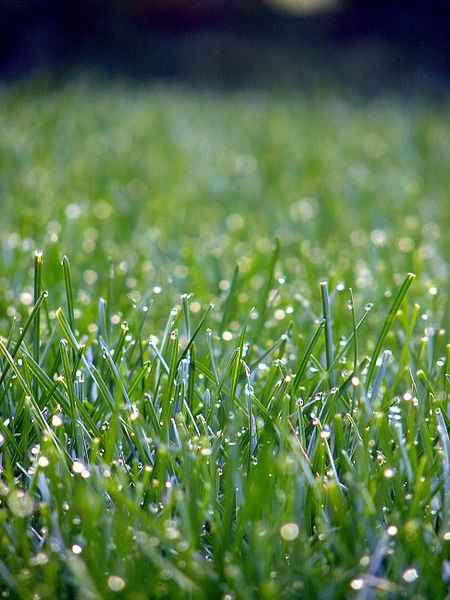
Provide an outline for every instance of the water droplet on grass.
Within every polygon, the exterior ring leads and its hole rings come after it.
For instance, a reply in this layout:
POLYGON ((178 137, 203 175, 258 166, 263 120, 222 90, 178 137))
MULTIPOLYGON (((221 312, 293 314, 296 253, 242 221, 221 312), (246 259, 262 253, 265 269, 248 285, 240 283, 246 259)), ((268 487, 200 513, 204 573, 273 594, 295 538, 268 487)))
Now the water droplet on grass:
POLYGON ((33 510, 33 502, 31 497, 28 493, 20 489, 18 489, 13 491, 10 495, 8 500, 8 504, 10 509, 13 514, 19 517, 25 517, 31 515, 33 510))
POLYGON ((58 415, 54 415, 52 418, 52 424, 54 427, 58 427, 62 425, 63 421, 61 417, 58 415))
POLYGON ((112 575, 108 577, 108 579, 107 584, 110 590, 115 591, 113 592, 118 592, 122 591, 125 587, 126 583, 124 579, 120 577, 115 575, 112 575))
POLYGON ((362 589, 364 586, 364 580, 361 578, 355 578, 350 582, 350 586, 353 590, 357 591, 362 589))
POLYGON ((418 579, 418 573, 416 569, 414 568, 410 568, 405 571, 402 576, 403 580, 408 583, 411 583, 418 579))
POLYGON ((280 535, 284 540, 289 541, 293 541, 298 537, 299 533, 299 526, 293 522, 285 523, 280 529, 280 535))
POLYGON ((45 565, 48 561, 48 555, 43 552, 40 552, 31 558, 30 563, 34 566, 45 565))
POLYGON ((74 461, 73 466, 72 464, 72 469, 74 473, 81 474, 85 469, 84 465, 79 461, 74 461))

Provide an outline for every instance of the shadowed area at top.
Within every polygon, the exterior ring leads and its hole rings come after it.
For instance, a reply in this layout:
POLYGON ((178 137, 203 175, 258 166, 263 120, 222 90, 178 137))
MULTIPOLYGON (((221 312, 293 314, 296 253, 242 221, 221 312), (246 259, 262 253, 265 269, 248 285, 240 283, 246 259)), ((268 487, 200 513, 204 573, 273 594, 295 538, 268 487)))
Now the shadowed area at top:
POLYGON ((326 84, 337 85, 367 95, 384 92, 389 89, 397 92, 436 95, 448 88, 449 45, 446 27, 447 7, 445 2, 383 2, 340 0, 292 0, 229 2, 204 0, 174 2, 156 1, 112 3, 106 1, 95 3, 85 1, 58 3, 53 0, 40 0, 36 2, 8 2, 1 23, 0 72, 7 77, 24 76, 39 69, 64 78, 69 72, 88 70, 109 75, 124 75, 131 79, 154 79, 217 87, 247 87, 316 89, 326 84))

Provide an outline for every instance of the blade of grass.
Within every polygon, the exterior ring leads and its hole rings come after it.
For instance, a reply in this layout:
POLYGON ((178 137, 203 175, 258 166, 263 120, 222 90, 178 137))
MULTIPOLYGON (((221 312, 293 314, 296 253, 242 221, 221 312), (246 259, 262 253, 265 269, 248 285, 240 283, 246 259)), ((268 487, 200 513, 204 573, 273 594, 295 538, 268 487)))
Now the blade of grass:
POLYGON ((294 391, 297 392, 301 381, 307 367, 309 360, 316 345, 320 338, 321 332, 325 325, 325 321, 324 319, 320 322, 316 331, 313 335, 304 353, 294 378, 294 391))
POLYGON ((328 290, 328 283, 324 280, 320 285, 322 304, 323 317, 325 321, 324 335, 325 337, 326 364, 330 379, 330 387, 335 388, 335 378, 334 369, 332 368, 333 360, 333 349, 331 325, 330 302, 328 290))
POLYGON ((420 305, 415 303, 403 347, 398 364, 397 372, 392 383, 386 393, 387 397, 384 406, 387 406, 391 400, 402 378, 405 367, 410 344, 415 325, 420 311, 420 305))
POLYGON ((65 290, 66 298, 67 312, 67 316, 70 327, 73 332, 75 328, 73 297, 72 281, 71 276, 70 263, 68 257, 64 254, 62 261, 63 274, 65 290))
POLYGON ((239 338, 237 347, 238 351, 233 364, 230 381, 230 398, 232 405, 233 405, 239 378, 242 363, 242 359, 244 354, 244 350, 246 330, 246 324, 242 330, 239 338))
POLYGON ((79 425, 79 418, 77 410, 73 382, 69 362, 69 358, 67 350, 67 342, 64 340, 60 340, 60 350, 63 367, 66 386, 69 398, 71 422, 71 438, 75 440, 77 455, 83 462, 86 460, 85 449, 82 442, 81 433, 79 425))
POLYGON ((366 379, 366 392, 368 392, 370 384, 372 380, 377 360, 380 354, 386 338, 392 326, 399 308, 401 305, 407 293, 409 288, 415 279, 415 275, 412 273, 408 273, 392 304, 376 344, 375 349, 372 355, 370 362, 366 379))
POLYGON ((373 386, 371 396, 370 394, 369 408, 372 408, 377 398, 381 385, 383 379, 385 375, 388 365, 390 359, 393 353, 389 350, 384 351, 382 361, 376 378, 373 386))
MULTIPOLYGON (((43 256, 42 252, 35 251, 34 272, 34 304, 36 304, 42 292, 41 290, 42 286, 42 278, 43 256)), ((34 320, 33 352, 34 360, 39 363, 40 359, 40 311, 38 310, 35 315, 34 320)), ((38 380, 34 378, 33 381, 33 391, 35 399, 38 400, 39 388, 39 384, 38 380)))
POLYGON ((178 366, 184 358, 185 359, 188 353, 198 334, 201 330, 210 312, 214 308, 214 304, 210 304, 193 334, 192 337, 188 338, 188 343, 177 362, 178 366))

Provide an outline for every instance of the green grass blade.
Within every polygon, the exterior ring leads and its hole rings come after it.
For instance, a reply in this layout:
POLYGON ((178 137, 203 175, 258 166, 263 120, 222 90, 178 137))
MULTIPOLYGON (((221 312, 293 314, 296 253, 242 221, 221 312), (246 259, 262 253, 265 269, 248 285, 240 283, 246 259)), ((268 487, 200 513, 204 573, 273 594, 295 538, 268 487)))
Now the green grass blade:
POLYGON ((325 321, 324 333, 325 337, 326 364, 330 379, 330 387, 335 388, 335 380, 334 369, 332 368, 333 360, 333 351, 332 332, 331 323, 330 302, 328 290, 328 285, 325 281, 320 283, 321 296, 322 300, 322 307, 323 317, 325 321))
MULTIPOLYGON (((42 276, 43 256, 42 252, 35 251, 34 272, 34 304, 36 305, 42 293, 42 276)), ((34 323, 33 352, 34 360, 39 363, 40 359, 40 312, 39 310, 35 312, 34 323)), ((39 388, 39 382, 35 378, 33 381, 33 391, 35 399, 38 400, 39 388)))
POLYGON ((366 379, 366 393, 369 389, 369 387, 372 380, 377 360, 380 354, 387 336, 394 322, 397 312, 401 305, 409 289, 415 278, 415 274, 409 272, 400 289, 394 299, 378 339, 373 353, 371 358, 366 379))
POLYGON ((188 338, 189 341, 178 360, 178 366, 182 360, 186 357, 194 342, 198 334, 201 330, 209 314, 214 307, 214 305, 210 304, 193 334, 192 337, 188 338))
POLYGON ((318 327, 310 340, 301 360, 294 378, 294 388, 295 392, 297 392, 301 382, 311 356, 313 351, 319 340, 322 330, 325 325, 325 318, 319 323, 318 327))
POLYGON ((64 254, 61 265, 62 264, 64 284, 66 297, 67 315, 68 320, 71 330, 74 331, 75 327, 74 310, 73 297, 72 280, 71 276, 70 263, 68 257, 64 254))

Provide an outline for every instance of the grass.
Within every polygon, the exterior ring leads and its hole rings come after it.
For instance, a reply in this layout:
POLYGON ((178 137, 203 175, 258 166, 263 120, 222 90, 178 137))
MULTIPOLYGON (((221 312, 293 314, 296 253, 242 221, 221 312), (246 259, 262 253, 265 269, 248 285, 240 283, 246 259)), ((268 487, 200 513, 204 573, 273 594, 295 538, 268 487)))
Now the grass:
POLYGON ((447 260, 449 119, 443 104, 412 105, 394 96, 366 102, 335 92, 313 96, 247 92, 223 94, 76 81, 63 86, 17 84, 0 92, 0 191, 1 195, 0 278, 0 589, 3 597, 26 599, 65 598, 444 598, 450 578, 449 490, 450 486, 448 306, 447 260))

